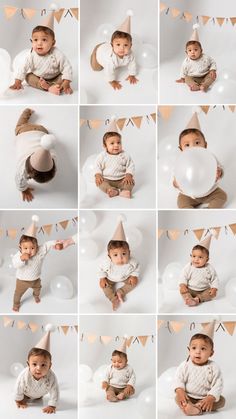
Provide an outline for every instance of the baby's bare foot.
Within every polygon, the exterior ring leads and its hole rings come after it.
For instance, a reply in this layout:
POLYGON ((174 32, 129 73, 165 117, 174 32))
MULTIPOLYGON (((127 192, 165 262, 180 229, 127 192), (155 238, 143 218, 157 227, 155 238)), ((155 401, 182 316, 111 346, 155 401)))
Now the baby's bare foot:
POLYGON ((113 298, 112 303, 112 307, 113 311, 116 311, 118 309, 120 302, 117 296, 113 298))
POLYGON ((185 300, 187 301, 185 301, 187 305, 191 307, 191 306, 195 306, 200 304, 200 301, 198 297, 193 297, 195 298, 189 298, 185 300))
POLYGON ((112 189, 108 189, 107 192, 108 196, 111 198, 116 196, 119 195, 119 191, 117 189, 111 188, 112 189))
POLYGON ((50 86, 49 84, 45 79, 41 78, 40 77, 39 83, 40 81, 40 85, 44 90, 48 91, 50 86))
POLYGON ((34 298, 36 303, 40 303, 41 301, 41 300, 39 296, 35 296, 34 298))
POLYGON ((201 88, 197 85, 191 85, 190 88, 191 91, 199 91, 200 89, 201 88))
POLYGON ((125 198, 129 198, 130 200, 131 196, 131 191, 127 190, 123 190, 120 192, 120 196, 125 198))
POLYGON ((208 89, 208 87, 203 85, 200 85, 200 90, 204 92, 206 92, 208 89))
POLYGON ((122 392, 117 395, 117 399, 122 400, 125 398, 125 394, 122 392))
POLYGON ((123 295, 122 291, 119 290, 118 289, 116 294, 120 303, 123 303, 124 301, 123 295))
POLYGON ((48 92, 49 92, 56 95, 60 95, 60 85, 53 85, 48 88, 48 92))
POLYGON ((107 394, 107 400, 108 400, 112 402, 117 402, 118 400, 118 398, 114 395, 107 394))
POLYGON ((13 306, 12 310, 16 312, 19 312, 19 307, 13 306))

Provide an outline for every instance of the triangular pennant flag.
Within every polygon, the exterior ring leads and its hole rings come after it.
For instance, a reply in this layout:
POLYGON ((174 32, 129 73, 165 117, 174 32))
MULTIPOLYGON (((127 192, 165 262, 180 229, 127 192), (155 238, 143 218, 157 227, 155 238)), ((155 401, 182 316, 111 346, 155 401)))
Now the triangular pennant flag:
POLYGON ((225 18, 220 17, 216 17, 216 19, 219 25, 222 26, 224 22, 225 18))
POLYGON ((71 11, 75 18, 78 20, 79 13, 79 9, 77 8, 70 8, 71 11))
POLYGON ((78 332, 78 326, 76 324, 74 327, 76 331, 77 334, 78 332))
POLYGON ((70 326, 61 326, 61 330, 62 329, 64 334, 66 335, 68 333, 69 327, 70 326))
POLYGON ((193 232, 199 241, 200 241, 204 232, 204 229, 195 229, 197 230, 193 230, 193 232))
POLYGON ((101 340, 101 342, 105 344, 105 345, 109 344, 112 339, 112 337, 110 336, 100 336, 101 340))
POLYGON ((231 17, 230 20, 233 26, 235 25, 236 21, 236 17, 231 17))
POLYGON ((156 123, 156 113, 154 113, 150 114, 150 115, 155 123, 156 123))
POLYGON ((96 341, 97 337, 97 335, 91 334, 87 335, 86 336, 89 343, 94 343, 96 341))
POLYGON ((210 16, 201 16, 203 24, 205 25, 209 20, 210 18, 210 16))
POLYGON ((139 339, 142 345, 145 346, 149 336, 138 336, 139 339))
POLYGON ((200 106, 200 107, 205 114, 207 114, 209 110, 210 106, 200 106))
POLYGON ((52 231, 53 224, 46 224, 48 225, 44 225, 42 226, 44 231, 49 235, 51 234, 51 229, 52 231))
POLYGON ((158 330, 161 328, 164 323, 164 320, 158 320, 157 326, 158 330))
POLYGON ((159 106, 158 109, 159 110, 161 115, 163 118, 164 119, 169 119, 173 107, 171 106, 159 106))
POLYGON ((86 121, 86 119, 80 119, 80 128, 86 121))
POLYGON ((160 7, 159 5, 160 9, 160 13, 162 13, 167 7, 164 3, 160 3, 160 7))
POLYGON ((64 230, 67 228, 69 221, 70 220, 66 220, 59 222, 59 223, 64 230))
POLYGON ((140 128, 142 122, 142 118, 144 117, 140 116, 136 116, 138 117, 133 117, 131 118, 134 123, 138 129, 139 128, 140 128))
POLYGON ((39 325, 35 323, 31 322, 30 322, 28 326, 29 326, 30 330, 34 333, 35 332, 39 329, 39 325))
POLYGON ((236 232, 236 223, 232 224, 229 224, 229 226, 235 236, 236 232))
POLYGON ((236 107, 235 105, 228 105, 229 109, 233 112, 235 111, 235 107, 236 107))
POLYGON ((5 316, 4 315, 3 320, 4 327, 7 327, 12 326, 13 322, 14 321, 10 318, 5 316))
POLYGON ((125 124, 126 120, 126 118, 118 118, 120 119, 116 120, 116 124, 121 131, 122 131, 123 128, 125 124))
POLYGON ((180 237, 181 232, 178 230, 168 230, 168 236, 171 240, 175 240, 178 239, 179 235, 180 237))
POLYGON ((17 328, 21 330, 25 328, 26 324, 24 321, 20 320, 18 321, 17 322, 17 328))
POLYGON ((90 127, 93 129, 98 128, 101 126, 102 122, 102 120, 89 120, 90 127))
POLYGON ((17 230, 15 229, 9 229, 7 230, 7 234, 11 239, 15 239, 17 234, 17 230))
POLYGON ((24 15, 29 19, 30 19, 35 15, 36 11, 35 9, 24 8, 23 11, 24 15))
POLYGON ((126 346, 129 347, 130 347, 131 344, 133 339, 133 336, 132 336, 126 339, 126 346))
POLYGON ((64 12, 64 10, 66 9, 62 8, 56 11, 54 11, 54 16, 58 23, 60 23, 60 21, 64 12))
POLYGON ((5 14, 7 19, 8 19, 12 18, 18 9, 18 8, 15 7, 5 6, 4 9, 5 14))
POLYGON ((178 16, 179 16, 180 12, 180 10, 176 8, 172 8, 171 11, 172 16, 175 18, 178 16))
POLYGON ((218 239, 221 229, 221 227, 214 227, 212 228, 211 229, 211 230, 215 238, 218 239))
POLYGON ((170 324, 175 333, 177 333, 185 326, 185 322, 170 321, 170 324))
POLYGON ((158 239, 161 237, 164 232, 164 229, 158 229, 158 239))
POLYGON ((233 335, 236 323, 234 322, 223 322, 223 324, 226 329, 231 336, 233 335))
POLYGON ((3 234, 3 230, 1 228, 0 230, 0 236, 4 235, 3 234))
POLYGON ((188 12, 184 12, 184 16, 186 21, 189 22, 192 20, 193 15, 192 14, 188 12))

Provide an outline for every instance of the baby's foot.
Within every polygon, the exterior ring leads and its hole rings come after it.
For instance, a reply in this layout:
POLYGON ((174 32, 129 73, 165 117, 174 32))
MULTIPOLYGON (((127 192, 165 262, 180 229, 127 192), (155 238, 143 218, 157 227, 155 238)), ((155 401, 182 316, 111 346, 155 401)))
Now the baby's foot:
POLYGON ((114 395, 107 394, 107 400, 108 400, 112 402, 117 402, 118 400, 118 398, 114 395))
POLYGON ((117 296, 115 296, 112 301, 112 307, 113 311, 116 311, 118 309, 120 302, 117 296))
POLYGON ((40 303, 41 301, 41 300, 39 296, 35 296, 34 298, 36 303, 40 303))
POLYGON ((200 90, 204 92, 206 92, 208 89, 208 87, 203 85, 200 85, 200 90))
POLYGON ((60 85, 52 85, 48 88, 48 92, 49 92, 56 95, 60 95, 60 85))
POLYGON ((12 310, 16 312, 19 312, 19 307, 15 306, 13 306, 12 310))
POLYGON ((41 87, 45 90, 48 91, 50 86, 49 84, 45 79, 41 78, 40 78, 39 82, 41 87))
POLYGON ((111 188, 107 190, 107 193, 110 198, 114 197, 118 195, 119 195, 119 191, 117 189, 111 188))
POLYGON ((190 90, 193 91, 199 91, 200 89, 201 88, 197 85, 190 85, 190 90))
POLYGON ((34 110, 29 108, 27 108, 24 110, 24 114, 28 114, 26 115, 31 116, 33 114, 34 110))
POLYGON ((189 298, 185 300, 187 301, 185 301, 188 306, 194 306, 199 305, 200 301, 198 297, 193 297, 195 298, 189 298))
POLYGON ((120 303, 123 303, 124 301, 123 295, 122 291, 118 290, 117 290, 116 294, 120 303))
POLYGON ((200 406, 192 404, 193 403, 188 402, 184 408, 184 410, 183 408, 185 414, 189 416, 202 415, 202 411, 200 407, 200 406))
POLYGON ((125 398, 125 394, 122 392, 117 395, 117 399, 122 400, 125 398))
POLYGON ((120 196, 126 198, 131 198, 131 191, 127 190, 123 190, 120 192, 120 196))

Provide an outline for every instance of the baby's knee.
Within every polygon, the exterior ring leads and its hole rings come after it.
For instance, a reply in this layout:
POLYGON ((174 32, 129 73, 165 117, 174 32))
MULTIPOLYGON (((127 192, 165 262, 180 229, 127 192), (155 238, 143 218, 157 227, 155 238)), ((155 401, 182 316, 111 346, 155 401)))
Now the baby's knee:
POLYGON ((136 286, 138 282, 138 278, 135 276, 130 276, 129 279, 130 284, 134 287, 136 286))

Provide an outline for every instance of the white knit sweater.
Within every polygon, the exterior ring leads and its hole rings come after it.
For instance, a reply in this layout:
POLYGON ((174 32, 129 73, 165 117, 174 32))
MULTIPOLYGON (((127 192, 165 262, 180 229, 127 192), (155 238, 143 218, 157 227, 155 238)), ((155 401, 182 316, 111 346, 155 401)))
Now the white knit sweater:
POLYGON ((208 360, 207 364, 201 366, 193 364, 190 359, 180 364, 177 370, 175 380, 175 389, 180 388, 184 389, 189 396, 196 399, 201 399, 207 396, 207 395, 211 395, 215 397, 216 401, 218 401, 222 393, 223 387, 223 381, 222 374, 219 367, 214 361, 208 360))
POLYGON ((181 78, 183 78, 186 76, 192 76, 201 77, 205 75, 210 71, 212 70, 216 70, 216 64, 214 60, 209 56, 205 54, 202 54, 199 59, 195 60, 193 60, 188 57, 187 56, 183 62, 181 69, 181 78))
POLYGON ((108 257, 100 264, 98 276, 101 278, 105 277, 114 282, 120 282, 124 281, 129 278, 128 277, 132 275, 133 276, 139 277, 140 269, 139 263, 132 257, 130 257, 129 261, 127 264, 121 265, 116 265, 111 261, 110 257, 106 256, 108 257))
POLYGON ((20 401, 24 399, 24 395, 32 399, 37 399, 42 397, 49 393, 49 398, 48 405, 56 407, 59 397, 59 389, 57 379, 55 373, 50 369, 45 377, 38 380, 35 379, 30 372, 29 367, 26 367, 20 374, 17 379, 15 387, 14 396, 14 401, 20 401))
POLYGON ((96 58, 98 62, 104 69, 106 81, 112 81, 116 80, 115 70, 119 67, 123 67, 128 66, 128 74, 135 76, 137 73, 136 63, 134 55, 132 51, 130 50, 129 54, 121 58, 113 52, 112 46, 108 43, 102 43, 97 49, 96 54, 96 58))
POLYGON ((127 385, 131 385, 134 389, 135 387, 136 377, 133 369, 131 366, 127 364, 124 368, 120 369, 120 370, 115 368, 111 365, 107 368, 104 379, 104 381, 108 382, 109 385, 119 388, 123 388, 127 386, 127 385))
POLYGON ((214 288, 218 289, 219 285, 219 282, 217 274, 214 268, 211 264, 207 263, 204 267, 198 268, 194 267, 190 262, 184 268, 182 272, 181 277, 178 284, 185 284, 191 289, 197 291, 202 291, 208 288, 214 288))
POLYGON ((105 178, 112 180, 119 180, 125 177, 126 174, 128 173, 134 176, 135 171, 135 167, 133 162, 130 156, 124 151, 116 155, 110 154, 106 151, 102 151, 97 157, 95 164, 95 174, 97 173, 101 174, 105 178))

